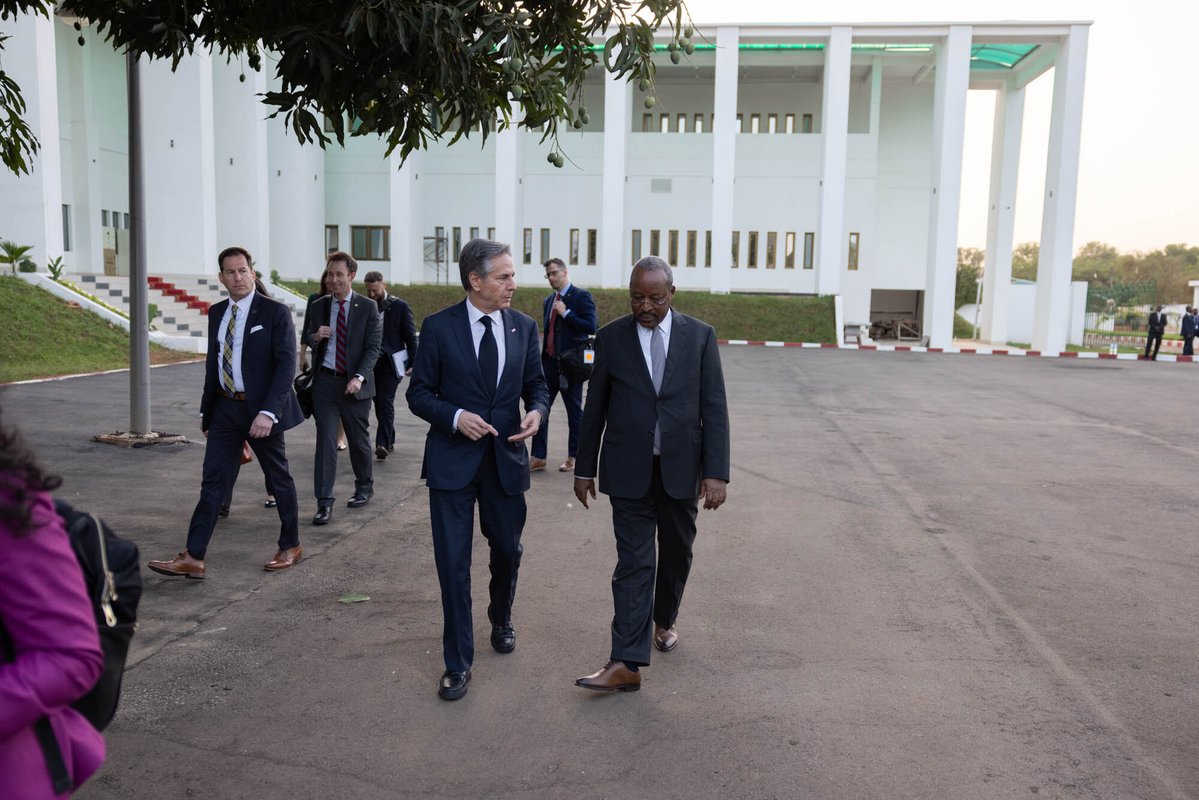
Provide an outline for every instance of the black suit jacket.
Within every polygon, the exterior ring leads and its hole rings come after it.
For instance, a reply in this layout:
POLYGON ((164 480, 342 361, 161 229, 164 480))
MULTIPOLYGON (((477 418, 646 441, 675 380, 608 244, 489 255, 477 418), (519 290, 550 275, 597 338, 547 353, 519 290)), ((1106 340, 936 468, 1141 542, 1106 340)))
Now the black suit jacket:
MULTIPOLYGON (((295 337, 290 308, 276 301, 255 292, 246 321, 241 358, 241 369, 248 407, 256 414, 262 411, 271 412, 277 419, 277 430, 287 430, 301 423, 304 419, 292 387, 292 381, 295 371, 295 337)), ((231 301, 227 298, 211 306, 208 313, 209 324, 205 379, 200 409, 203 429, 207 431, 212 409, 221 387, 219 360, 224 338, 221 322, 231 301)))
POLYGON ((473 342, 465 300, 427 317, 422 324, 419 350, 406 396, 411 411, 429 423, 421 475, 430 489, 453 490, 464 488, 475 476, 486 452, 488 436, 475 442, 453 429, 454 416, 459 408, 479 415, 500 432, 494 442, 498 475, 506 495, 513 495, 526 491, 530 484, 526 443, 509 443, 506 438, 519 432, 522 415, 519 402, 523 399, 526 413, 536 408, 546 420, 549 399, 540 361, 535 320, 513 309, 502 309, 505 361, 493 396, 484 385, 473 342))
POLYGON ((1148 323, 1149 329, 1149 333, 1156 335, 1163 334, 1166 328, 1168 318, 1165 312, 1154 312, 1150 314, 1148 323))
POLYGON ((649 492, 652 473, 655 420, 661 425, 661 473, 665 491, 676 500, 696 496, 702 478, 729 480, 730 432, 724 381, 714 329, 700 320, 672 311, 671 333, 660 395, 654 392, 652 380, 639 343, 636 319, 629 314, 601 328, 596 339, 595 367, 590 382, 580 433, 575 475, 590 477, 598 475, 599 491, 621 498, 641 498, 649 492))
POLYGON ((413 314, 409 305, 399 297, 386 295, 383 305, 381 350, 376 369, 394 369, 393 355, 401 350, 407 350, 409 368, 414 365, 417 347, 416 333, 413 314))
MULTIPOLYGON (((555 324, 555 354, 559 356, 577 345, 586 341, 590 335, 595 333, 597 328, 597 316, 594 300, 591 294, 586 290, 571 284, 561 298, 570 313, 564 317, 560 317, 555 324)), ((543 330, 548 339, 550 317, 555 293, 547 296, 543 302, 543 330)), ((545 352, 545 341, 541 352, 545 352)))
MULTIPOLYGON (((380 351, 381 333, 377 304, 372 300, 352 290, 347 297, 349 301, 347 328, 346 364, 348 376, 359 375, 363 377, 362 388, 353 396, 359 400, 372 398, 375 392, 374 367, 380 351)), ((326 295, 313 301, 306 310, 303 340, 316 352, 318 348, 318 342, 315 337, 319 327, 328 323, 334 330, 325 347, 332 348, 336 337, 336 320, 334 316, 333 295, 326 295)), ((314 365, 319 368, 321 363, 314 365)))

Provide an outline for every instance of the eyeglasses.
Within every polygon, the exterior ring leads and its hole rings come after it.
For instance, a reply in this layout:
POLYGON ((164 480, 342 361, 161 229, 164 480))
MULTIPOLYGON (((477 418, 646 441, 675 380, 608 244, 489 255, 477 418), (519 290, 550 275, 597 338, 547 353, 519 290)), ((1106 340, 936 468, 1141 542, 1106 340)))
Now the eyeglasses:
POLYGON ((635 308, 639 308, 645 305, 647 300, 652 307, 662 307, 668 304, 670 300, 670 295, 660 296, 651 296, 631 295, 630 300, 631 306, 635 308))

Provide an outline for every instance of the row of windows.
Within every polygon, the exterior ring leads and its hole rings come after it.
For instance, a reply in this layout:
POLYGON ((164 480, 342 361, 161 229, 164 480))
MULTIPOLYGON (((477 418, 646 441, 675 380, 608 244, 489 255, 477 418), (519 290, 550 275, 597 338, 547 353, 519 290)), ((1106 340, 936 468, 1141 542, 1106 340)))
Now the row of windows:
MULTIPOLYGON (((783 269, 795 269, 797 261, 797 233, 784 231, 781 260, 778 247, 779 233, 771 231, 765 233, 765 249, 760 248, 762 240, 760 231, 747 231, 744 268, 757 269, 762 255, 761 267, 774 270, 781 262, 783 269)), ((648 254, 663 257, 672 265, 695 268, 698 263, 698 231, 666 230, 666 253, 662 249, 662 230, 648 230, 648 254), (681 234, 685 234, 684 260, 680 261, 681 234)), ((385 226, 351 226, 351 256, 360 261, 389 260, 389 228, 385 226)), ((815 232, 804 232, 801 257, 802 269, 814 269, 815 232)), ((848 241, 847 268, 852 271, 859 269, 860 232, 850 232, 848 241)), ((581 229, 573 228, 569 230, 568 265, 580 265, 581 229)), ((598 244, 598 229, 586 229, 586 266, 597 264, 598 244)), ((522 239, 522 264, 533 264, 534 228, 524 228, 522 239)), ((553 255, 551 229, 541 227, 539 263, 543 263, 553 255)), ((635 228, 631 233, 631 263, 636 263, 643 255, 643 231, 635 228)), ((741 231, 732 231, 731 268, 742 268, 741 231)), ((457 262, 463 243, 461 227, 452 227, 451 232, 451 260, 457 262)), ((326 225, 326 252, 339 250, 339 228, 335 225, 326 225)), ((703 267, 711 268, 712 231, 705 230, 703 267)), ((445 228, 440 226, 435 229, 437 239, 445 240, 445 228)), ((479 238, 481 228, 471 227, 469 231, 470 238, 479 238)), ((487 229, 488 239, 495 239, 494 227, 487 229)), ((64 229, 70 207, 64 206, 64 229)))
MULTIPOLYGON (((776 134, 813 133, 813 114, 805 113, 799 116, 799 128, 796 127, 797 115, 793 113, 787 113, 781 116, 777 113, 769 113, 765 115, 754 113, 747 115, 738 113, 736 117, 736 132, 756 134, 761 133, 776 134)), ((679 112, 675 114, 663 113, 657 115, 650 113, 643 114, 641 132, 682 133, 703 133, 714 128, 714 114, 679 112)))
POLYGON ((101 222, 103 227, 123 228, 127 230, 130 228, 130 217, 129 213, 122 213, 117 211, 101 210, 101 222))

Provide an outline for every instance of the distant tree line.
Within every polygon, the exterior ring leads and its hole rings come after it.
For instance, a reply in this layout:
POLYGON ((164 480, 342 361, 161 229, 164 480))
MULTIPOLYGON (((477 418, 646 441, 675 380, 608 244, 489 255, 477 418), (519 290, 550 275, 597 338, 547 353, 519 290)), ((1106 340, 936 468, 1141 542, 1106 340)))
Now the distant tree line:
MULTIPOLYGON (((1107 243, 1092 241, 1080 247, 1073 261, 1072 279, 1088 282, 1090 294, 1114 297, 1119 305, 1124 295, 1135 296, 1139 303, 1190 303, 1193 293, 1187 282, 1199 279, 1199 247, 1171 244, 1153 251, 1123 253, 1107 243)), ((975 280, 982 276, 986 252, 978 248, 958 248, 957 307, 975 301, 975 280)), ((1040 245, 1036 242, 1024 242, 1013 248, 1012 279, 1036 280, 1040 245)))

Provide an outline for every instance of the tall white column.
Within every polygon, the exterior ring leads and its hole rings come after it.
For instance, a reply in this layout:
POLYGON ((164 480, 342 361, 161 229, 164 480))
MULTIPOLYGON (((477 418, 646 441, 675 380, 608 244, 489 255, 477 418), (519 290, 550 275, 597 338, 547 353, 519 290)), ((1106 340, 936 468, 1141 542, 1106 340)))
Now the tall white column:
POLYGON ((1008 340, 1008 301, 1011 277, 1017 183, 1023 120, 1025 90, 1009 84, 998 90, 995 107, 989 197, 989 209, 983 291, 983 303, 980 315, 980 335, 982 340, 1002 345, 1008 340))
POLYGON ((712 132, 713 149, 712 172, 713 176, 712 217, 711 291, 715 293, 728 293, 731 287, 732 235, 734 220, 734 182, 736 165, 737 121, 739 50, 739 29, 735 27, 719 27, 717 31, 714 91, 714 118, 712 132))
MULTIPOLYGON (((283 277, 318 280, 324 267, 325 248, 324 227, 327 219, 325 195, 325 153, 317 144, 301 145, 281 115, 267 121, 268 168, 267 175, 271 211, 269 244, 273 265, 283 277)), ((278 78, 274 76, 274 65, 268 55, 263 68, 269 73, 268 84, 272 89, 278 89, 278 78)), ((351 251, 348 226, 341 225, 339 247, 345 251, 351 251)))
POLYGON ((215 190, 220 202, 216 207, 216 240, 218 251, 232 245, 243 246, 253 254, 257 270, 268 276, 271 269, 281 269, 273 260, 270 244, 270 205, 268 175, 267 115, 270 110, 262 104, 260 96, 268 88, 265 72, 242 67, 239 63, 212 62, 215 190))
MULTIPOLYGON (((389 176, 391 247, 390 273, 387 279, 393 284, 410 285, 414 277, 423 275, 423 241, 421 217, 420 188, 419 184, 421 151, 413 151, 401 165, 399 151, 395 150, 389 159, 389 176)), ((514 257, 518 247, 518 242, 512 242, 514 257)), ((451 284, 455 269, 451 267, 451 284)))
POLYGON ((1068 334, 1074 229, 1085 73, 1089 28, 1083 25, 1073 26, 1060 47, 1054 69, 1054 86, 1045 187, 1032 347, 1043 352, 1059 352, 1065 349, 1068 334))
MULTIPOLYGON (((522 269, 520 254, 522 245, 524 152, 524 131, 514 126, 496 132, 495 207, 496 239, 511 245, 514 260, 519 274, 522 269)), ((519 119, 524 113, 519 108, 514 111, 513 118, 519 119)), ((451 282, 456 267, 450 264, 451 282)))
POLYGON ((102 207, 100 162, 101 156, 99 127, 96 120, 95 95, 93 84, 92 56, 97 48, 77 46, 65 53, 72 104, 66 122, 70 132, 70 152, 63 154, 64 160, 69 159, 71 164, 72 194, 63 201, 71 206, 71 252, 64 254, 64 262, 72 272, 103 273, 103 243, 100 211, 102 207))
POLYGON ((951 26, 945 41, 937 47, 934 103, 932 191, 930 209, 923 329, 931 347, 951 346, 955 295, 958 221, 960 198, 966 103, 969 79, 971 28, 967 26, 951 26))
POLYGON ((217 242, 212 59, 205 51, 183 58, 173 73, 169 61, 141 59, 143 113, 142 117, 145 164, 144 181, 145 189, 147 274, 154 276, 211 274, 216 271, 217 242))
POLYGON ((626 192, 628 145, 631 127, 632 92, 628 80, 605 72, 601 218, 599 250, 600 283, 603 288, 617 288, 623 285, 625 277, 631 271, 626 248, 626 192))
POLYGON ((0 167, 0 237, 34 249, 28 254, 42 268, 48 259, 63 254, 61 149, 58 115, 54 18, 47 19, 36 14, 18 14, 15 19, 4 22, 4 32, 12 36, 5 42, 4 67, 22 88, 26 106, 25 119, 40 144, 39 153, 27 159, 29 174, 18 177, 0 167))
POLYGON ((848 125, 852 28, 835 26, 831 31, 825 54, 821 131, 822 142, 820 200, 815 251, 816 293, 822 295, 840 295, 841 273, 846 267, 846 247, 844 223, 848 145, 848 125))

